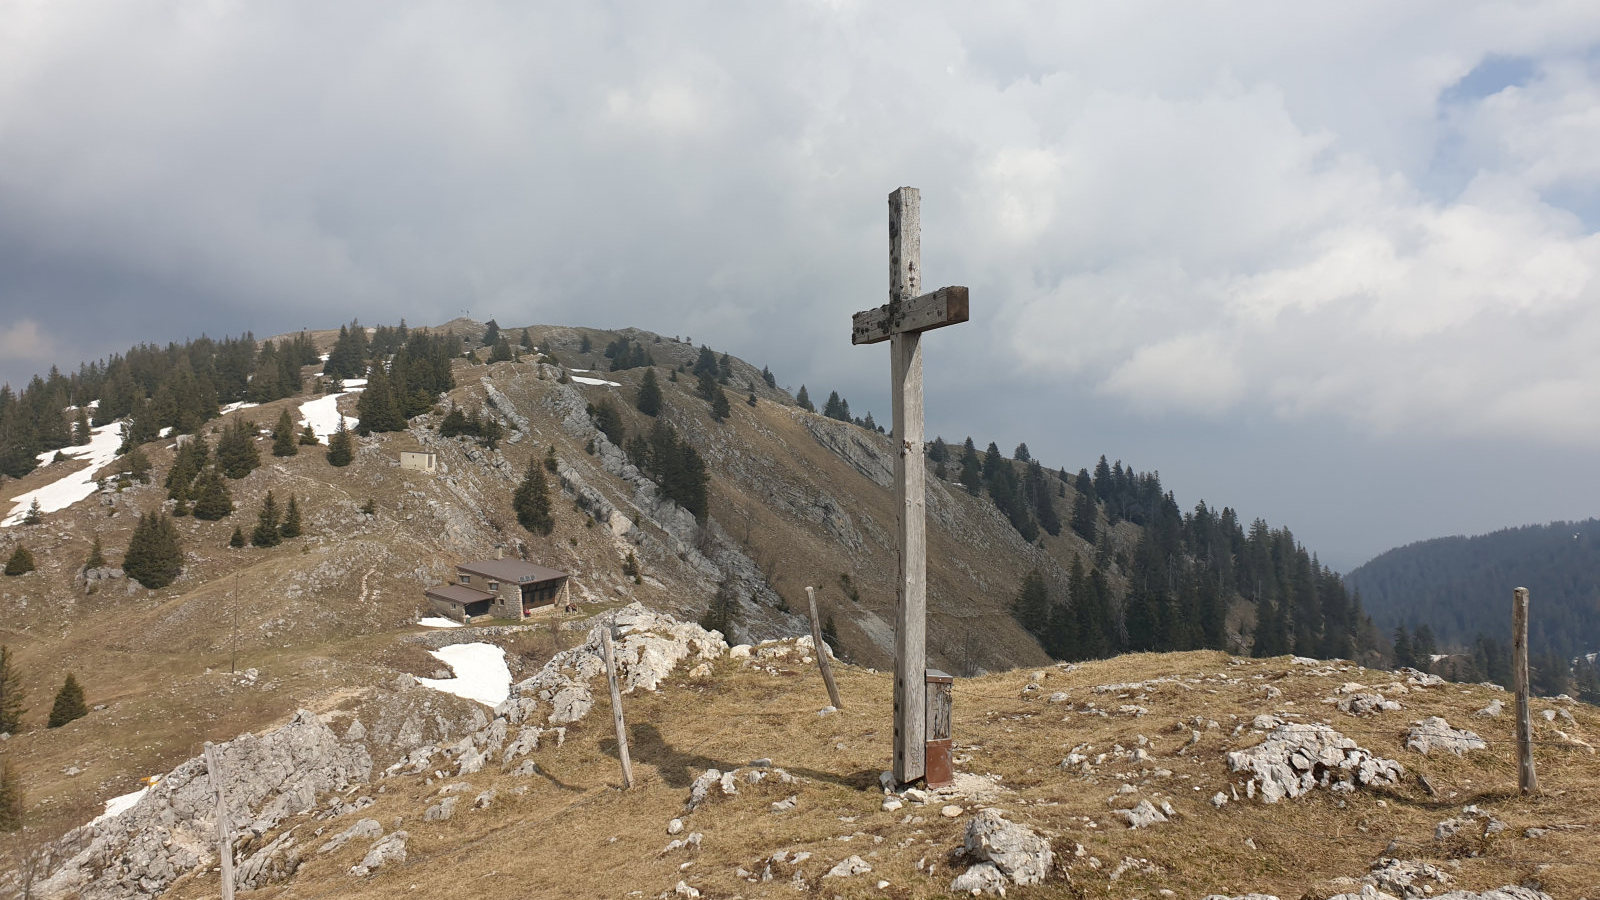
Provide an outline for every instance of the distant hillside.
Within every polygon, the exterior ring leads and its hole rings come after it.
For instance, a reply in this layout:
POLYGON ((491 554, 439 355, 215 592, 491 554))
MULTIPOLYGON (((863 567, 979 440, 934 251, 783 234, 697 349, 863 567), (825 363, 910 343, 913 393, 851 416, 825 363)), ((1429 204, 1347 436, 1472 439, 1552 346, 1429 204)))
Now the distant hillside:
POLYGON ((1386 552, 1348 574, 1345 582, 1357 592, 1376 623, 1388 632, 1399 626, 1429 625, 1442 648, 1467 646, 1480 634, 1503 640, 1508 638, 1512 590, 1520 585, 1531 589, 1530 650, 1535 656, 1553 653, 1565 659, 1600 649, 1600 519, 1507 529, 1473 537, 1447 537, 1415 543, 1386 552))

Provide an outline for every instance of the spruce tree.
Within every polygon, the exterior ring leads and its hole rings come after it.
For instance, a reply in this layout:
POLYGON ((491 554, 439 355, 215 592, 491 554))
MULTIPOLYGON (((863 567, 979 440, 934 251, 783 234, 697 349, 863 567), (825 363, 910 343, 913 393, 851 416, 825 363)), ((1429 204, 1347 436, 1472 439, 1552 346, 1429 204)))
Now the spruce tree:
POLYGON ((1089 494, 1080 490, 1074 503, 1070 526, 1073 531, 1085 540, 1092 543, 1095 539, 1097 528, 1097 511, 1095 502, 1089 494))
POLYGON ((1403 624, 1396 628, 1393 643, 1394 666, 1398 668, 1414 667, 1414 663, 1412 643, 1409 633, 1403 624))
POLYGON ((815 408, 809 397, 806 386, 803 383, 796 397, 796 403, 799 408, 809 412, 815 412, 815 408))
POLYGON ((763 381, 767 384, 769 388, 776 388, 776 382, 774 374, 764 365, 761 373, 763 381))
POLYGON ((546 471, 552 474, 557 473, 558 465, 554 444, 548 446, 547 451, 543 460, 543 465, 546 471))
POLYGON ((29 507, 22 520, 21 524, 26 525, 37 525, 42 523, 42 511, 37 496, 31 502, 29 507))
POLYGON ((724 421, 731 413, 730 405, 725 392, 720 386, 715 388, 711 402, 711 414, 713 419, 718 422, 724 421))
POLYGON ((486 329, 482 339, 483 346, 492 346, 500 340, 501 340, 500 329, 495 319, 491 318, 486 324, 486 329))
POLYGON ((734 635, 733 630, 738 618, 739 609, 737 600, 732 587, 731 578, 723 581, 698 623, 701 627, 709 631, 715 630, 721 632, 725 640, 732 643, 734 635))
POLYGON ((181 574, 183 565, 182 552, 171 518, 163 513, 152 512, 143 514, 131 537, 122 566, 125 573, 146 588, 157 589, 167 586, 181 574))
POLYGON ((17 831, 24 825, 24 798, 21 783, 8 753, 0 762, 0 831, 6 832, 17 831))
POLYGON ((19 673, 16 668, 14 654, 5 646, 0 646, 0 733, 16 735, 21 729, 21 717, 26 711, 24 705, 24 691, 19 673))
POLYGON ((298 444, 305 446, 314 446, 320 443, 311 425, 307 422, 301 430, 298 437, 298 444))
POLYGON ((406 421, 396 402, 391 381, 380 366, 374 364, 366 388, 362 391, 357 407, 358 420, 357 433, 364 436, 374 432, 389 432, 405 430, 406 421))
POLYGON ((250 537, 250 543, 257 547, 274 547, 282 541, 279 531, 279 513, 273 493, 269 490, 264 499, 258 517, 258 522, 250 537))
POLYGON ((102 542, 100 537, 97 533, 94 537, 90 550, 84 565, 84 570, 100 569, 105 567, 105 560, 103 554, 102 542))
POLYGON ((661 409, 662 395, 653 367, 647 369, 641 382, 635 407, 641 412, 652 417, 658 415, 661 409))
POLYGON ((80 446, 89 444, 93 436, 86 410, 80 407, 76 414, 73 427, 73 443, 80 446))
POLYGON ((1042 641, 1048 630, 1050 607, 1046 582, 1039 570, 1035 569, 1027 573, 1022 580, 1018 593, 1013 602, 1012 611, 1013 616, 1022 627, 1036 638, 1042 641))
POLYGON ((35 570, 35 562, 31 553, 22 545, 18 544, 9 558, 3 570, 5 576, 19 576, 35 570))
POLYGON ((88 711, 83 690, 73 674, 69 673, 62 687, 56 695, 47 723, 47 728, 56 728, 87 715, 88 711))
POLYGON ((527 473, 513 495, 513 508, 522 527, 535 534, 548 535, 553 531, 554 525, 547 483, 543 469, 531 461, 527 473))
POLYGON ((242 548, 247 544, 241 527, 236 526, 229 540, 229 546, 233 548, 242 548))
POLYGON ((224 481, 215 468, 208 468, 197 479, 193 490, 194 498, 193 515, 198 519, 213 521, 219 520, 231 514, 233 510, 230 492, 224 481))
POLYGON ((260 457, 254 439, 256 428, 255 423, 236 417, 226 427, 216 449, 217 464, 223 474, 232 479, 242 479, 260 465, 260 457))
POLYGON ((279 535, 286 539, 296 538, 302 534, 301 516, 295 495, 291 494, 285 512, 283 521, 279 527, 279 535))
POLYGON ((141 447, 133 446, 121 457, 121 471, 140 483, 148 483, 151 464, 141 447))
POLYGON ((275 457, 295 456, 298 452, 294 423, 287 408, 280 413, 273 435, 274 438, 272 452, 275 457))
POLYGON ((498 338, 492 347, 490 358, 490 362, 500 362, 512 360, 513 356, 512 347, 506 338, 502 336, 498 338))
POLYGON ((535 346, 528 328, 524 328, 522 332, 521 341, 521 348, 531 351, 535 349, 535 346))
POLYGON ((326 457, 331 466, 340 467, 348 466, 353 459, 353 437, 349 431, 344 419, 341 417, 339 426, 336 432, 329 436, 326 457))

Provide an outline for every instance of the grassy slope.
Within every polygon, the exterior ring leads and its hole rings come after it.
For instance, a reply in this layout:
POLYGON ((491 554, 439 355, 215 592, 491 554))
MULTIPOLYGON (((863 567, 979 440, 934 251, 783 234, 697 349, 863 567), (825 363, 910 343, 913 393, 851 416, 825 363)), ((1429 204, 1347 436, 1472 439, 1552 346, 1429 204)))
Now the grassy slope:
MULTIPOLYGON (((1193 898, 1215 890, 1258 890, 1294 898, 1324 878, 1359 875, 1395 841, 1398 856, 1433 860, 1455 874, 1457 886, 1480 889, 1537 877, 1554 897, 1575 899, 1600 882, 1600 865, 1590 855, 1600 796, 1600 760, 1580 750, 1541 746, 1536 757, 1547 793, 1529 802, 1516 799, 1510 716, 1485 721, 1470 716, 1493 696, 1488 689, 1450 685, 1408 693, 1405 710, 1358 721, 1318 702, 1346 680, 1386 684, 1394 675, 1351 668, 1319 675, 1286 659, 1239 661, 1215 652, 1132 656, 1045 672, 1042 690, 1023 698, 1026 671, 957 681, 954 731, 965 771, 995 787, 981 804, 955 798, 965 810, 991 804, 1051 836, 1077 890, 1090 897, 1150 896, 1162 888, 1193 898), (1207 801, 1227 780, 1224 752, 1258 742, 1258 732, 1231 737, 1233 726, 1261 712, 1296 712, 1333 723, 1364 746, 1427 775, 1440 794, 1430 798, 1414 783, 1350 796, 1343 809, 1327 791, 1273 805, 1233 803, 1218 811, 1207 801), (1475 728, 1496 744, 1465 759, 1423 756, 1402 749, 1404 724, 1432 713, 1475 728), (1469 802, 1490 810, 1510 827, 1487 841, 1434 844, 1432 826, 1469 802), (1142 733, 1153 757, 1144 763, 1109 761, 1088 778, 1056 766, 1069 748, 1087 742, 1094 753, 1135 746, 1142 733), (1175 822, 1133 832, 1111 810, 1166 797, 1181 813, 1175 822), (1146 693, 1093 694, 1092 686, 1180 675, 1189 685, 1161 684, 1146 693), (1178 756, 1195 715, 1219 721, 1195 749, 1178 756), (1090 700, 1107 709, 1136 702, 1149 710, 1144 716, 1084 714, 1090 700), (1591 829, 1525 839, 1524 827, 1587 823, 1591 829), (1159 870, 1107 877, 1126 856, 1150 860, 1159 870), (1068 693, 1073 709, 1043 699, 1056 690, 1068 693), (1122 782, 1138 787, 1136 795, 1114 796, 1122 782), (1268 683, 1284 691, 1278 700, 1265 700, 1268 683)), ((625 698, 637 787, 621 792, 610 718, 604 701, 557 746, 533 753, 545 776, 503 776, 497 765, 461 780, 471 784, 450 822, 421 821, 443 784, 422 776, 390 778, 367 815, 411 833, 408 862, 365 881, 345 874, 365 851, 365 841, 307 863, 292 883, 259 891, 261 897, 380 897, 413 890, 419 896, 655 896, 684 879, 710 897, 788 895, 793 866, 775 865, 776 882, 752 885, 735 874, 740 867, 756 873, 777 849, 815 854, 800 870, 810 883, 846 855, 862 855, 874 868, 869 876, 826 883, 823 896, 936 896, 958 871, 948 858, 968 817, 944 818, 939 803, 883 812, 876 778, 890 750, 890 677, 847 666, 838 674, 846 711, 820 719, 815 712, 827 700, 813 667, 792 657, 771 674, 724 660, 706 680, 675 674, 658 693, 625 698), (667 820, 682 814, 691 780, 706 768, 735 769, 759 756, 807 780, 796 788, 765 781, 683 816, 689 831, 705 834, 700 850, 664 852, 667 820), (497 794, 488 810, 471 810, 472 797, 491 787, 497 794), (771 802, 798 795, 797 811, 774 815, 771 802)), ((313 829, 336 834, 357 816, 323 822, 300 820, 298 840, 316 846, 313 829)), ((1600 734, 1600 713, 1574 705, 1582 735, 1600 734)), ((1074 889, 1060 879, 1017 896, 1071 896, 1074 889)), ((201 898, 211 885, 189 881, 173 894, 201 898)))

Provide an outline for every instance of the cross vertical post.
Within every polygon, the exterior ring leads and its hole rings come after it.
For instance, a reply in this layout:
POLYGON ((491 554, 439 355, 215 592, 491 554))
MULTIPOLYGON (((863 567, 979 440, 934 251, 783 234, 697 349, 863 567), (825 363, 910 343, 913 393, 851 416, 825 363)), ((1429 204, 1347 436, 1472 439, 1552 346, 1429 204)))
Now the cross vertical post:
MULTIPOLYGON (((923 415, 923 381, 920 331, 895 332, 891 338, 891 383, 898 546, 894 704, 895 715, 893 773, 897 783, 910 783, 924 776, 926 584, 925 475, 922 463, 923 415)), ((916 188, 902 187, 889 195, 890 267, 890 318, 920 293, 920 193, 916 188)))
POLYGON ((921 332, 968 321, 968 288, 954 285, 921 295, 920 194, 916 188, 902 187, 889 194, 890 292, 888 304, 853 315, 852 344, 867 344, 890 340, 892 409, 896 455, 894 463, 898 556, 895 654, 893 778, 903 785, 926 775, 926 487, 923 454, 924 425, 921 332))

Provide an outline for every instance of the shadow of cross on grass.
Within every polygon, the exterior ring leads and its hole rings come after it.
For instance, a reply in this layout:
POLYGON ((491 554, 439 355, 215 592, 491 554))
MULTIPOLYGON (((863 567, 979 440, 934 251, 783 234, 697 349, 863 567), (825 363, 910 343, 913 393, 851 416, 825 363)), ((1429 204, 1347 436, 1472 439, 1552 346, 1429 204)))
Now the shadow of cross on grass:
MULTIPOLYGON (((724 772, 749 766, 749 760, 727 760, 680 750, 669 743, 657 728, 649 723, 633 723, 628 726, 630 756, 635 765, 648 765, 653 767, 667 786, 679 789, 688 789, 698 775, 711 767, 724 772)), ((878 771, 868 769, 847 773, 826 772, 808 768, 787 766, 775 759, 774 764, 793 775, 815 781, 832 783, 850 789, 865 791, 878 789, 878 771)), ((598 744, 601 753, 617 759, 617 743, 614 737, 601 739, 598 744)))

